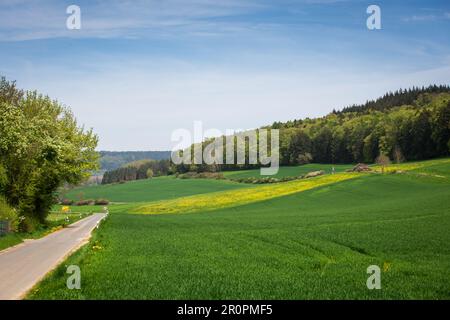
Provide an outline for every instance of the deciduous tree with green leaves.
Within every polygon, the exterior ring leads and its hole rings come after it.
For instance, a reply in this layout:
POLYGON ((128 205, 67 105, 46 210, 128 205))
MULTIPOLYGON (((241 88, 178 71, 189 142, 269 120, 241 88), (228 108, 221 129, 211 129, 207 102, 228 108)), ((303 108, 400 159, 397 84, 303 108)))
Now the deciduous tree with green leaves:
POLYGON ((0 164, 4 169, 5 180, 1 191, 10 205, 17 209, 20 215, 34 221, 44 222, 51 206, 54 202, 57 189, 65 183, 76 184, 90 176, 90 171, 98 169, 98 155, 95 149, 99 138, 90 130, 78 125, 73 113, 66 107, 46 96, 41 95, 36 92, 23 92, 15 88, 15 83, 8 82, 3 77, 0 81, 0 164))

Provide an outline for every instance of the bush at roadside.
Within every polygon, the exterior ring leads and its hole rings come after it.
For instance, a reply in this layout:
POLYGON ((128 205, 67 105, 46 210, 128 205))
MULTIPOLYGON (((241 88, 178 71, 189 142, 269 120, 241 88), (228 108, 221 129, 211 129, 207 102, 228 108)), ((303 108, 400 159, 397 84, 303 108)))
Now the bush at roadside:
POLYGON ((95 201, 91 199, 86 199, 88 200, 81 200, 74 203, 74 205, 78 206, 82 206, 93 205, 95 204, 95 201))
POLYGON ((18 226, 19 222, 19 219, 16 211, 7 204, 5 199, 1 196, 0 197, 0 221, 7 221, 10 223, 10 227, 11 231, 17 231, 18 226))
POLYGON ((95 205, 107 205, 109 204, 109 200, 105 199, 96 199, 95 201, 95 205))

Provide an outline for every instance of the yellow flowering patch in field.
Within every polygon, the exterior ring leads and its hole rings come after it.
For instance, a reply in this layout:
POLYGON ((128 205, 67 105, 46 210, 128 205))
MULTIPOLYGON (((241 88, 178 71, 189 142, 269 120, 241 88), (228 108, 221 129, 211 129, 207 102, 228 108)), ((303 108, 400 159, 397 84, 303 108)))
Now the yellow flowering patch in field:
MULTIPOLYGON (((440 165, 449 164, 450 162, 450 158, 446 158, 444 159, 439 159, 431 160, 416 162, 411 162, 396 164, 390 164, 386 166, 385 165, 384 171, 385 173, 401 171, 411 171, 430 167, 436 165, 440 165)), ((382 171, 382 167, 379 165, 377 165, 372 167, 375 171, 380 172, 382 171)))
MULTIPOLYGON (((399 171, 409 171, 418 169, 422 167, 424 167, 416 163, 409 163, 407 164, 391 164, 384 167, 384 172, 387 173, 399 171)), ((383 171, 381 166, 377 165, 378 166, 371 167, 377 172, 381 172, 383 171)))
POLYGON ((151 214, 186 213, 201 211, 212 210, 251 203, 291 194, 343 181, 354 178, 361 175, 356 173, 341 173, 332 175, 326 175, 315 178, 298 180, 282 183, 273 184, 256 187, 205 194, 190 196, 174 199, 154 202, 138 207, 130 212, 136 213, 151 214))

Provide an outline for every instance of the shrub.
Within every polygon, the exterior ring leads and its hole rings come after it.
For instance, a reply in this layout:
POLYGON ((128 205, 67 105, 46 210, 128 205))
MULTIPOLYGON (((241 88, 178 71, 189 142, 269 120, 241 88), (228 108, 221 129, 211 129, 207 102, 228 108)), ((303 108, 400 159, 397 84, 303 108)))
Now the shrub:
POLYGON ((326 173, 322 170, 318 171, 315 171, 307 173, 304 177, 305 178, 310 178, 319 176, 324 174, 326 173))
POLYGON ((38 219, 33 217, 27 217, 29 216, 22 218, 19 224, 19 231, 27 233, 30 233, 34 231, 40 227, 40 223, 38 219))
POLYGON ((229 180, 240 183, 255 184, 266 184, 284 182, 300 179, 302 177, 281 177, 283 178, 267 177, 260 178, 254 177, 250 177, 248 178, 235 178, 229 179, 229 180))
POLYGON ((311 162, 313 158, 311 154, 309 153, 306 153, 298 155, 297 159, 297 163, 301 165, 310 163, 311 162))
POLYGON ((89 200, 81 200, 75 203, 76 206, 79 206, 92 205, 96 202, 95 201, 91 199, 87 199, 89 200))
POLYGON ((405 161, 405 158, 399 146, 395 146, 393 152, 393 158, 395 163, 401 163, 405 161))
POLYGON ((4 198, 0 196, 0 220, 2 220, 9 221, 10 225, 11 231, 17 231, 19 220, 16 210, 12 208, 9 206, 4 198))
POLYGON ((388 156, 382 153, 376 158, 375 162, 382 167, 381 168, 382 173, 384 173, 385 169, 391 162, 388 156))
POLYGON ((224 177, 222 173, 212 172, 202 172, 196 175, 197 178, 212 179, 223 179, 224 177))
POLYGON ((65 199, 61 200, 60 204, 64 206, 68 206, 73 205, 74 201, 69 199, 65 199))
POLYGON ((95 205, 107 205, 109 204, 109 200, 105 199, 96 199, 95 201, 95 205))
POLYGON ((0 192, 2 191, 7 182, 6 170, 4 168, 0 163, 0 192))
POLYGON ((368 172, 373 170, 367 165, 363 163, 358 163, 357 165, 350 169, 347 169, 346 172, 368 172))
POLYGON ((222 173, 214 172, 199 172, 201 173, 193 172, 187 172, 183 174, 178 174, 177 178, 184 179, 224 179, 224 177, 222 173))

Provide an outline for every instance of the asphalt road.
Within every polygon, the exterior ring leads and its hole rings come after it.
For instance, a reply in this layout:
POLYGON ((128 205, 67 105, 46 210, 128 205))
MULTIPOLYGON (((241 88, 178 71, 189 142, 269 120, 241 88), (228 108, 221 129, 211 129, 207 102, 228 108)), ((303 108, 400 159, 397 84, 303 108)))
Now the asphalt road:
POLYGON ((78 221, 63 229, 53 233, 43 238, 34 240, 27 240, 23 243, 0 252, 0 300, 20 299, 38 282, 50 271, 54 269, 60 263, 71 253, 87 242, 90 237, 92 231, 105 216, 103 213, 97 213, 78 221))

